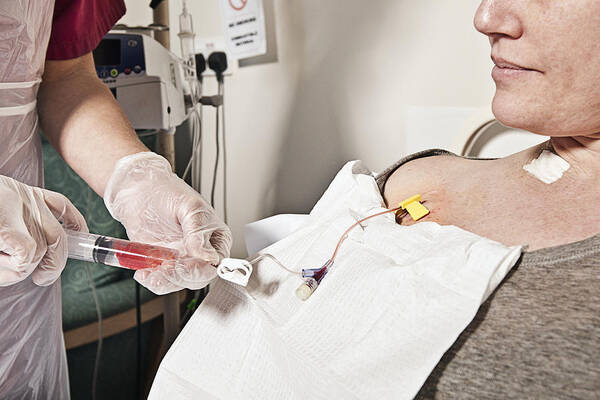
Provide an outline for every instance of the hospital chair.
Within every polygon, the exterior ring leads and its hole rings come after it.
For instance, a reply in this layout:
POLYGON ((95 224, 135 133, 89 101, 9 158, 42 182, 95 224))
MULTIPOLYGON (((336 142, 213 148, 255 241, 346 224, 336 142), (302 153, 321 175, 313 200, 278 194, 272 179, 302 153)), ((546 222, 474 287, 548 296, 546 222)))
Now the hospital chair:
POLYGON ((525 131, 506 127, 495 119, 483 116, 480 120, 475 129, 466 131, 460 134, 458 138, 458 147, 460 150, 460 155, 471 157, 492 158, 504 157, 536 145, 546 140, 546 137, 535 135, 525 131))

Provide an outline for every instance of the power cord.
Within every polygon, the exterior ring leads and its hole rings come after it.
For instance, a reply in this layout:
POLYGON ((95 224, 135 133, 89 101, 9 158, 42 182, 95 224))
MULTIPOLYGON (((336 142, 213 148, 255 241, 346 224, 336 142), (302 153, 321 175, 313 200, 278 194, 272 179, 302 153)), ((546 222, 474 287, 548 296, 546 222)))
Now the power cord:
POLYGON ((227 223, 227 191, 226 168, 226 157, 225 126, 223 100, 224 92, 224 72, 228 69, 227 55, 223 52, 214 52, 209 55, 208 60, 209 68, 215 72, 218 84, 218 96, 220 99, 220 104, 216 104, 216 156, 211 193, 211 204, 214 208, 214 198, 220 150, 219 141, 220 137, 219 132, 220 115, 222 110, 223 118, 223 174, 223 193, 224 211, 223 211, 225 223, 227 223))
POLYGON ((206 62, 203 54, 195 54, 196 72, 196 76, 198 80, 198 93, 192 94, 192 109, 189 113, 190 121, 190 135, 192 142, 192 151, 190 159, 181 178, 185 180, 191 171, 191 185, 197 192, 201 193, 201 177, 202 155, 202 104, 198 102, 198 98, 202 99, 203 74, 206 69, 206 62))
POLYGON ((222 141, 223 163, 223 209, 224 221, 227 225, 228 221, 227 209, 228 211, 227 202, 227 163, 226 130, 225 106, 224 89, 224 80, 219 83, 219 93, 221 97, 222 101, 221 109, 222 111, 222 141))
POLYGON ((216 109, 216 127, 215 131, 216 135, 215 134, 216 144, 216 153, 213 174, 210 199, 211 207, 215 208, 215 191, 216 183, 218 172, 218 167, 220 154, 219 125, 219 119, 220 121, 219 114, 220 109, 218 106, 216 109))
MULTIPOLYGON (((201 170, 201 144, 202 105, 207 105, 215 107, 216 115, 215 142, 216 152, 211 185, 210 202, 211 206, 215 208, 215 197, 219 163, 222 150, 223 156, 223 212, 225 223, 228 223, 227 208, 227 162, 225 126, 224 93, 224 73, 227 69, 227 58, 225 52, 212 52, 208 59, 208 67, 215 72, 218 84, 218 92, 216 96, 202 96, 202 92, 199 93, 200 99, 199 112, 196 106, 197 100, 193 99, 193 108, 191 115, 192 130, 194 131, 197 123, 200 134, 192 134, 192 155, 182 177, 186 178, 191 167, 192 171, 192 187, 201 193, 201 187, 198 179, 198 186, 194 182, 194 164, 199 175, 201 170), (222 134, 220 138, 220 126, 222 134), (193 114, 197 114, 197 118, 193 114)), ((208 293, 208 287, 194 292, 194 296, 189 303, 180 323, 182 327, 186 324, 198 305, 208 293)), ((196 75, 199 81, 199 87, 202 88, 202 79, 206 66, 206 61, 202 54, 196 54, 195 58, 196 64, 196 75)))
MULTIPOLYGON (((196 98, 194 101, 194 106, 195 114, 193 127, 194 149, 194 161, 192 175, 192 187, 200 193, 201 191, 202 173, 201 175, 202 167, 202 121, 203 119, 202 114, 203 110, 196 98)), ((203 55, 201 54, 195 54, 196 74, 198 82, 197 86, 198 90, 197 97, 202 99, 203 89, 203 74, 206 69, 206 61, 203 55)))
POLYGON ((228 67, 227 57, 225 52, 217 51, 218 52, 213 52, 209 55, 208 62, 209 68, 214 71, 216 75, 217 81, 222 83, 224 74, 228 67))

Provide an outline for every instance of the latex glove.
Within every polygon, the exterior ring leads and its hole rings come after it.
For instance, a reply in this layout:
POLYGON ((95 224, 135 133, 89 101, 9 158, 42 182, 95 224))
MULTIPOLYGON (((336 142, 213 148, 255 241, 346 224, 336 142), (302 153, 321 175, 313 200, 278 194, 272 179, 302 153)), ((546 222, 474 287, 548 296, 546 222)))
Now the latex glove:
POLYGON ((111 215, 125 226, 129 238, 134 241, 174 248, 184 255, 205 261, 205 263, 191 262, 175 265, 163 265, 136 271, 134 277, 138 282, 157 294, 164 294, 185 288, 198 289, 205 287, 216 275, 216 268, 209 264, 218 264, 221 259, 229 256, 232 240, 231 231, 218 217, 212 207, 205 201, 203 197, 173 173, 167 160, 157 154, 149 152, 142 152, 122 158, 118 161, 105 189, 104 200, 111 215))
POLYGON ((66 197, 58 193, 35 187, 29 186, 8 177, 0 176, 0 286, 8 286, 19 282, 31 275, 33 282, 40 286, 46 286, 55 282, 59 277, 66 264, 68 250, 66 234, 59 221, 68 229, 87 232, 87 226, 83 217, 66 197))

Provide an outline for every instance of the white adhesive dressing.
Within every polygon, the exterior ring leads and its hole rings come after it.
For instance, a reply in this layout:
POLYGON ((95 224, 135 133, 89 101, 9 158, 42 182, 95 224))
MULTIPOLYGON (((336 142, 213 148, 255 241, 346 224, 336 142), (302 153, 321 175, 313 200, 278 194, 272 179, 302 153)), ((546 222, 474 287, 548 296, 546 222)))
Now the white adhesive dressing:
POLYGON ((570 168, 570 164, 561 157, 550 151, 544 149, 538 158, 525 165, 523 169, 541 181, 547 184, 550 184, 560 179, 565 171, 566 171, 570 168))

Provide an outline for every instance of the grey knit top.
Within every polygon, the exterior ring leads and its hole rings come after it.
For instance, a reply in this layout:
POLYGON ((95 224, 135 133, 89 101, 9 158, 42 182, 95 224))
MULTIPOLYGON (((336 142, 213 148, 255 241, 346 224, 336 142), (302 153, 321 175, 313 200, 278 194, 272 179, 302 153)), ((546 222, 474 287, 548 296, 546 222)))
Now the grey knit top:
MULTIPOLYGON (((416 397, 420 399, 600 399, 600 234, 578 242, 524 253, 518 263, 488 300, 483 304, 472 322, 442 358, 416 397)), ((441 150, 428 150, 404 158, 376 177, 381 192, 388 177, 400 166, 417 158, 441 155, 457 155, 441 150)))

